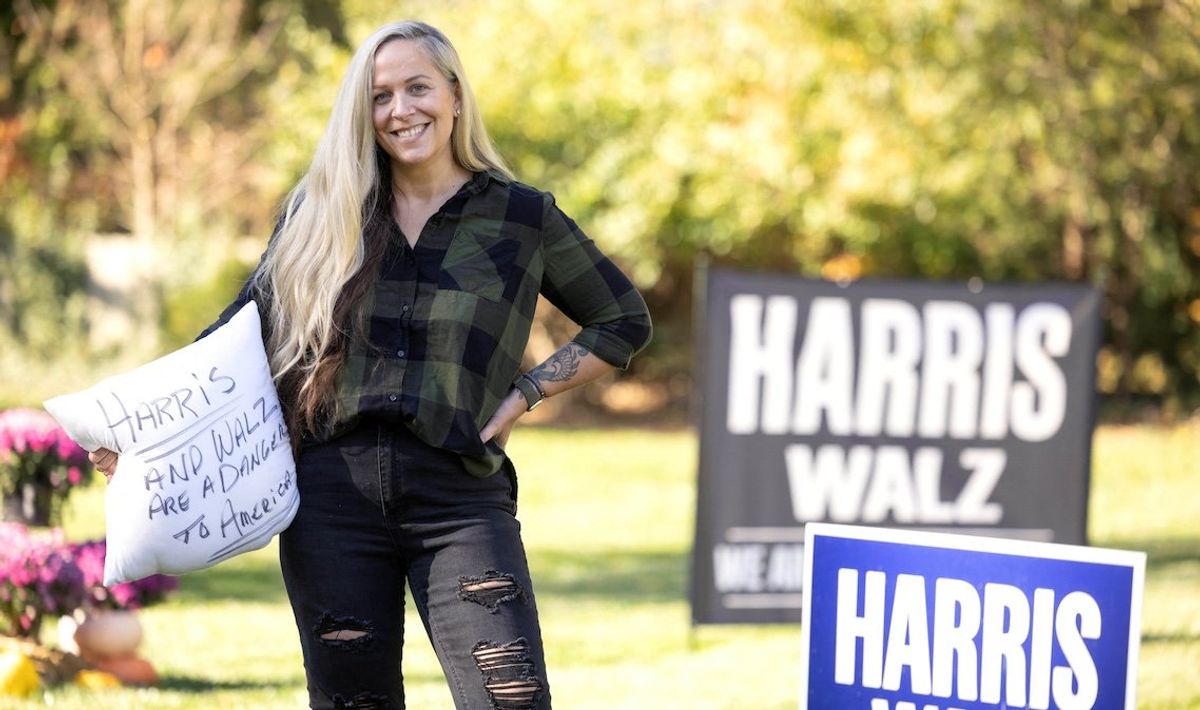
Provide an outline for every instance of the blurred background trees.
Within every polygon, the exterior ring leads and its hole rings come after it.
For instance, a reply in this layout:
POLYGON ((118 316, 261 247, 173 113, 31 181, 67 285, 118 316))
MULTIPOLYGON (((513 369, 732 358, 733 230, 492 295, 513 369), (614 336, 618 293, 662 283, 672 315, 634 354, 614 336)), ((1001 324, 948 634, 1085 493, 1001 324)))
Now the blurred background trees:
MULTIPOLYGON (((547 0, 275 1, 19 0, 0 12, 0 360, 4 397, 35 396, 13 380, 39 371, 76 373, 90 382, 104 365, 185 343, 216 314, 260 252, 279 200, 303 170, 319 135, 352 45, 381 23, 404 17, 423 18, 444 29, 460 50, 494 137, 522 180, 555 192, 564 208, 629 270, 648 296, 658 337, 632 373, 651 406, 681 402, 690 385, 692 284, 696 260, 830 278, 884 277, 1091 282, 1104 291, 1106 333, 1098 385, 1121 401, 1146 401, 1172 412, 1200 405, 1200 123, 1200 8, 1195 0, 929 0, 922 2, 740 0, 663 0, 609 4, 547 0), (110 297, 148 337, 99 338, 106 271, 131 288, 110 297)), ((532 348, 547 348, 564 324, 544 316, 532 348)))

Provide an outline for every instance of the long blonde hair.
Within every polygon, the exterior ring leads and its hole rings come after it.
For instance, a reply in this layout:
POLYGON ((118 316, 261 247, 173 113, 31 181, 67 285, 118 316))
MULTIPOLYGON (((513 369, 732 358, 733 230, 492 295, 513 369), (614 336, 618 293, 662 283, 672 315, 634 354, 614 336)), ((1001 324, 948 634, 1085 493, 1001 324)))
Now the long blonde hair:
POLYGON ((319 433, 335 413, 337 377, 344 362, 352 312, 368 291, 381 244, 368 244, 371 232, 366 223, 382 213, 380 207, 392 203, 387 157, 375 141, 371 104, 374 58, 381 45, 394 40, 415 40, 431 61, 457 89, 461 112, 451 131, 451 147, 454 160, 469 172, 493 171, 511 179, 511 174, 492 144, 456 50, 442 33, 426 23, 407 21, 382 26, 358 47, 344 76, 327 125, 308 170, 288 196, 282 224, 255 276, 259 289, 270 294, 270 335, 267 345, 271 367, 289 415, 293 436, 319 433))

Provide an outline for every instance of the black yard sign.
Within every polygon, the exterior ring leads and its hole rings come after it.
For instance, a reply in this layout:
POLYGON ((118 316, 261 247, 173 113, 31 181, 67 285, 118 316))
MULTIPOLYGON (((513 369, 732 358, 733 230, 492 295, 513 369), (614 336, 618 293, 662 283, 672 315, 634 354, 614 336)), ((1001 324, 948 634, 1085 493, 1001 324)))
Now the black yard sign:
POLYGON ((698 510, 692 572, 692 616, 697 623, 800 621, 804 524, 815 521, 942 530, 1078 544, 1085 541, 1099 295, 1094 289, 1072 285, 1011 285, 865 281, 844 285, 787 276, 710 271, 703 327, 703 376, 698 510))

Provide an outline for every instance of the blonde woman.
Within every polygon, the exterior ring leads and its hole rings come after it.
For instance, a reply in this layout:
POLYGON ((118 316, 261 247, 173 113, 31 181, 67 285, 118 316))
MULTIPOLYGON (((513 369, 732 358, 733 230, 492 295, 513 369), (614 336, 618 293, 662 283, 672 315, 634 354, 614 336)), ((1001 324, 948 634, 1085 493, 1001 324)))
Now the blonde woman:
MULTIPOLYGON (((644 302, 629 281, 557 207, 550 195, 515 181, 491 143, 459 58, 444 34, 421 22, 403 22, 382 27, 358 47, 310 167, 293 191, 255 275, 209 332, 252 298, 259 302, 270 360, 296 446, 301 507, 280 545, 282 571, 299 630, 312 708, 400 708, 405 705, 401 669, 405 584, 409 586, 459 708, 549 708, 550 697, 533 589, 516 519, 516 472, 503 447, 516 420, 543 400, 627 364, 649 339, 652 327, 644 302), (539 292, 582 327, 578 334, 541 365, 523 374, 520 365, 539 292)), ((116 456, 103 450, 92 455, 99 468, 111 474, 116 456)))

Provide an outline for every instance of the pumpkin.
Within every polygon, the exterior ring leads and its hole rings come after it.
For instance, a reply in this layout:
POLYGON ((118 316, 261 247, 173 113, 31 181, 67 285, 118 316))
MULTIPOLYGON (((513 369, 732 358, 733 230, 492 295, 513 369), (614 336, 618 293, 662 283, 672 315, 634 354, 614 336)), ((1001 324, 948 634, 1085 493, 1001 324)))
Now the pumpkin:
POLYGON ((37 691, 40 685, 40 681, 35 664, 22 652, 15 650, 0 651, 0 693, 22 697, 27 697, 37 691))
POLYGON ((102 671, 90 670, 85 669, 78 672, 74 680, 75 684, 83 688, 91 690, 98 690, 116 688, 121 687, 121 682, 116 676, 102 671))
POLYGON ((130 655, 115 657, 109 657, 97 661, 93 664, 96 669, 113 675, 124 685, 141 686, 151 686, 156 684, 158 680, 157 673, 149 662, 138 656, 130 655))

